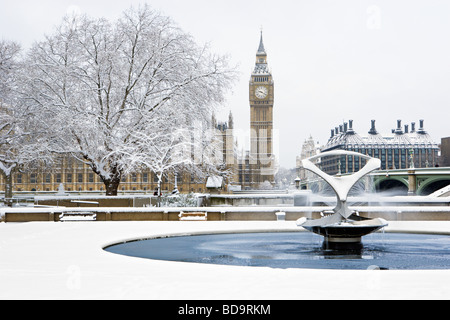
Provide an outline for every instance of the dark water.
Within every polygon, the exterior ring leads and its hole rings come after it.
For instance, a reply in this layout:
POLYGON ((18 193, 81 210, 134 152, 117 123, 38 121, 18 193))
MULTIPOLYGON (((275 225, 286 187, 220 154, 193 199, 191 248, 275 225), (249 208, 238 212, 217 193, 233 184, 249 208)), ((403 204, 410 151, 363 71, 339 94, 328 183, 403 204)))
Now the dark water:
POLYGON ((340 250, 323 249, 322 245, 323 237, 308 232, 296 232, 292 233, 256 233, 187 236, 138 241, 115 245, 104 249, 109 252, 129 256, 162 260, 227 265, 250 266, 260 266, 276 268, 350 269, 400 269, 407 270, 450 269, 450 236, 439 235, 381 233, 372 234, 363 238, 363 247, 358 249, 340 250))

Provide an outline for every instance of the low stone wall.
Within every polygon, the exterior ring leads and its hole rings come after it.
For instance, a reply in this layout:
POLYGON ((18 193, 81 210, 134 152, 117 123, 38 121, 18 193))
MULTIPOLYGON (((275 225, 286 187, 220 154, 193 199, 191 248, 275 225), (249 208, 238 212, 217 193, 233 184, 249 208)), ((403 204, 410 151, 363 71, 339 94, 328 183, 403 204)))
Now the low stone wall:
MULTIPOLYGON (((119 208, 86 208, 40 208, 32 210, 16 208, 8 209, 2 209, 5 222, 21 222, 60 221, 60 217, 62 213, 73 214, 79 212, 91 212, 96 214, 96 221, 180 221, 180 212, 196 212, 207 213, 207 221, 273 221, 277 220, 276 212, 280 212, 280 209, 272 210, 259 210, 256 212, 243 211, 235 210, 231 212, 224 210, 210 208, 139 208, 123 210, 119 208)), ((295 220, 304 215, 302 213, 294 214, 290 213, 286 215, 295 220)))
POLYGON ((51 197, 35 197, 35 205, 44 206, 74 207, 136 207, 155 206, 158 198, 150 196, 113 196, 109 197, 101 196, 103 197, 89 196, 69 196, 51 197))
POLYGON ((445 207, 432 206, 424 207, 410 207, 385 207, 381 208, 373 207, 365 207, 357 208, 357 210, 360 214, 362 216, 370 218, 382 218, 388 221, 450 221, 450 207, 445 206, 445 207))
POLYGON ((231 194, 227 194, 225 195, 211 195, 208 197, 208 201, 207 205, 212 207, 217 206, 231 206, 235 207, 240 206, 244 207, 251 206, 280 206, 284 205, 286 206, 294 204, 294 194, 231 194))
MULTIPOLYGON (((207 221, 277 221, 277 216, 282 212, 286 214, 283 215, 285 221, 294 221, 302 217, 317 219, 321 218, 321 212, 333 208, 319 207, 211 207, 187 208, 122 208, 118 207, 112 208, 99 207, 93 208, 68 208, 55 207, 51 208, 0 208, 0 215, 7 222, 60 221, 61 214, 75 214, 85 212, 89 212, 96 215, 95 221, 180 221, 180 212, 195 212, 206 213, 207 217, 207 221)), ((433 207, 353 207, 352 209, 358 211, 361 216, 372 218, 380 217, 388 221, 450 221, 450 207, 433 207)))

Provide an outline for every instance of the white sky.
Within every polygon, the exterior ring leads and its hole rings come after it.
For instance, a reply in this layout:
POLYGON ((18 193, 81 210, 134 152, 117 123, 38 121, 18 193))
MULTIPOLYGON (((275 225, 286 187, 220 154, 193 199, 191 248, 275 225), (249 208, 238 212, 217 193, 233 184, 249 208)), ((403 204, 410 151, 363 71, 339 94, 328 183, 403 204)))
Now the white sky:
MULTIPOLYGON (((311 135, 323 145, 327 142, 331 129, 350 119, 354 120, 354 130, 365 135, 370 128, 370 120, 377 119, 377 130, 388 134, 400 118, 406 124, 425 119, 425 128, 436 142, 450 134, 450 1, 444 0, 254 0, 154 0, 146 2, 155 9, 173 18, 183 30, 192 34, 200 45, 208 41, 216 52, 230 55, 232 64, 239 64, 241 76, 229 96, 219 120, 226 120, 229 110, 233 112, 236 127, 242 131, 249 130, 248 83, 255 59, 261 26, 264 31, 264 42, 275 83, 274 127, 278 130, 278 149, 280 166, 295 167, 295 157, 300 154, 302 143, 311 135)), ((0 0, 0 38, 19 41, 26 48, 34 41, 39 40, 57 24, 68 10, 76 10, 94 16, 117 18, 123 10, 146 0, 0 0)), ((245 147, 246 143, 240 140, 240 145, 245 147)))

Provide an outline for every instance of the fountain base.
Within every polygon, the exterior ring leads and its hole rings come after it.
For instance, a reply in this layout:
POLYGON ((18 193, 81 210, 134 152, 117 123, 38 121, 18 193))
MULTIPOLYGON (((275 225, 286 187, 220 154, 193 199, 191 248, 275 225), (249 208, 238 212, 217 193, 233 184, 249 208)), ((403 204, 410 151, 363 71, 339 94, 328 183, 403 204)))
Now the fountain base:
POLYGON ((296 222, 300 226, 311 232, 315 233, 324 237, 324 242, 331 244, 342 243, 353 244, 361 243, 362 237, 386 227, 388 224, 385 220, 380 218, 372 219, 364 218, 354 215, 352 215, 345 221, 327 225, 318 225, 312 226, 307 224, 312 220, 300 219, 296 222))
POLYGON ((354 254, 361 254, 362 251, 364 247, 362 242, 362 238, 350 238, 349 241, 341 241, 344 239, 339 239, 339 241, 332 241, 335 239, 325 238, 322 244, 322 250, 327 251, 337 252, 341 254, 343 253, 354 254))

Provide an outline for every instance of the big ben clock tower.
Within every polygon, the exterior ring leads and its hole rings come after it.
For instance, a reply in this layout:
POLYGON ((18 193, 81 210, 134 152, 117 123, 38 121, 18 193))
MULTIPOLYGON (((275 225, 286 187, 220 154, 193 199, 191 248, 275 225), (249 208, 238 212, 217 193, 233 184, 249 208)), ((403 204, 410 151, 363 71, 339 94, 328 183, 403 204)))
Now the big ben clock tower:
POLYGON ((250 144, 250 167, 251 169, 250 182, 252 188, 258 188, 260 184, 266 181, 274 184, 275 165, 275 161, 273 153, 273 116, 274 94, 274 84, 273 79, 268 67, 267 56, 263 42, 262 30, 259 47, 256 56, 256 61, 254 70, 251 75, 249 86, 250 118, 251 139, 250 144))

